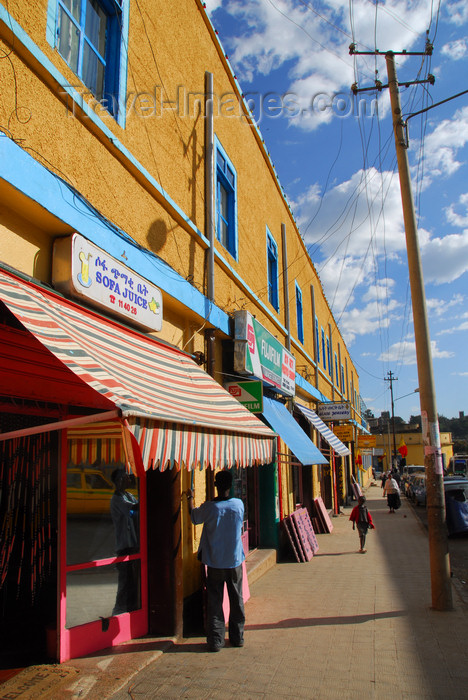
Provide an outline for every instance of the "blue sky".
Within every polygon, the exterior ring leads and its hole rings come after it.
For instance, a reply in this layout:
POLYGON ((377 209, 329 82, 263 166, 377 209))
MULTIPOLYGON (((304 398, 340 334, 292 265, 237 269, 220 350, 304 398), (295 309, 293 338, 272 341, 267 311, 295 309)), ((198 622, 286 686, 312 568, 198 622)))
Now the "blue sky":
MULTIPOLYGON (((402 113, 406 116, 468 89, 468 4, 465 0, 439 3, 428 0, 395 0, 383 3, 369 0, 207 0, 207 10, 255 116, 332 309, 359 372, 361 396, 375 415, 390 408, 389 382, 383 380, 391 370, 398 380, 394 385, 395 413, 405 418, 420 413, 417 370, 403 220, 388 90, 361 93, 354 99, 349 86, 372 87, 377 79, 387 84, 385 58, 348 54, 352 42, 358 51, 424 51, 427 36, 433 45, 433 56, 396 56, 398 82, 424 80, 432 73, 436 82, 401 88, 402 113)), ((408 120, 410 162, 430 328, 438 412, 450 418, 468 409, 468 94, 408 120)))

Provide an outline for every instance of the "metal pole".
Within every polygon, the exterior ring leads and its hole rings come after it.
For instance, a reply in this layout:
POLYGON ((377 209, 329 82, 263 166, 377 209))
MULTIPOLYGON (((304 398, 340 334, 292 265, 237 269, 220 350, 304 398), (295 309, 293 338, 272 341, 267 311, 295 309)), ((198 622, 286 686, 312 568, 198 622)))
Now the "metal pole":
POLYGON ((283 282, 284 315, 285 319, 285 325, 287 333, 286 340, 286 348, 289 352, 291 348, 290 313, 289 298, 289 287, 288 264, 287 245, 286 226, 283 222, 281 225, 282 247, 283 282))
POLYGON ((205 208, 206 236, 209 241, 209 245, 207 261, 207 296, 210 301, 214 301, 214 240, 215 236, 214 217, 214 136, 213 99, 213 74, 209 72, 205 72, 205 208))
MULTIPOLYGON (((205 214, 206 236, 209 241, 209 247, 207 253, 207 296, 210 302, 214 302, 215 296, 215 266, 214 259, 215 245, 214 194, 214 125, 213 102, 213 74, 206 70, 205 75, 205 214)), ((215 377, 215 332, 213 328, 205 329, 207 364, 207 371, 210 376, 215 377)), ((206 473, 206 491, 207 501, 215 497, 214 478, 214 468, 206 473)))
POLYGON ((403 210, 412 301, 416 351, 419 383, 423 440, 425 459, 428 523, 432 600, 433 609, 444 611, 453 609, 447 534, 445 523, 445 511, 440 436, 436 404, 430 343, 422 269, 408 160, 403 129, 399 92, 393 52, 387 52, 386 57, 387 70, 403 210))
MULTIPOLYGON (((393 385, 392 379, 390 379, 391 400, 392 420, 392 427, 393 443, 392 466, 395 466, 396 454, 396 440, 395 429, 394 408, 393 385)), ((390 374, 391 376, 391 371, 390 374)))

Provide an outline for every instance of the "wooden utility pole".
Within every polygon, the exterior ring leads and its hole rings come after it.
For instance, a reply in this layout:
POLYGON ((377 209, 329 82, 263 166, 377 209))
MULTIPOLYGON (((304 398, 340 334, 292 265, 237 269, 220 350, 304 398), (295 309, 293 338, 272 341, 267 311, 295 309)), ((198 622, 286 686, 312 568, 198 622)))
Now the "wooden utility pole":
MULTIPOLYGON (((421 260, 418 239, 405 134, 405 125, 402 117, 398 83, 393 52, 385 52, 388 80, 388 85, 384 86, 379 83, 378 88, 389 87, 404 220, 415 333, 415 340, 420 396, 422 430, 426 483, 432 602, 433 609, 441 611, 453 610, 447 533, 445 521, 445 507, 443 483, 443 472, 439 426, 436 404, 429 331, 421 260)), ((431 55, 432 47, 428 42, 424 54, 417 53, 413 55, 431 55)), ((424 81, 412 81, 412 83, 434 82, 433 75, 424 81)), ((349 53, 361 53, 355 51, 352 44, 349 53)), ((411 52, 400 52, 406 56, 411 52)), ((358 89, 353 85, 353 92, 358 89)))
POLYGON ((393 383, 393 382, 399 380, 393 375, 392 371, 388 371, 387 374, 389 376, 383 379, 390 382, 391 402, 392 431, 393 439, 392 467, 394 467, 397 454, 396 453, 396 438, 395 431, 394 408, 393 383))

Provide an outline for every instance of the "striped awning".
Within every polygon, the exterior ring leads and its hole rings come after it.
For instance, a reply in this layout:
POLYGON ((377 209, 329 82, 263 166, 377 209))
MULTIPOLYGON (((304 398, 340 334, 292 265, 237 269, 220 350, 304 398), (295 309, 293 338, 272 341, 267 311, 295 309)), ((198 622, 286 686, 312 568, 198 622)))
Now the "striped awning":
POLYGON ((247 466, 271 462, 273 458, 274 433, 226 391, 185 353, 160 341, 122 326, 40 287, 0 270, 0 298, 21 323, 62 363, 84 382, 121 411, 126 447, 139 445, 144 468, 157 467, 161 468, 185 466, 189 468, 247 466))
POLYGON ((68 429, 67 433, 68 443, 68 464, 79 465, 84 463, 91 464, 98 462, 113 463, 120 464, 125 462, 126 457, 122 440, 122 425, 118 422, 110 422, 97 423, 68 429))
POLYGON ((341 456, 346 456, 352 453, 350 451, 326 425, 314 411, 309 408, 296 403, 295 405, 311 424, 315 427, 334 450, 341 456))

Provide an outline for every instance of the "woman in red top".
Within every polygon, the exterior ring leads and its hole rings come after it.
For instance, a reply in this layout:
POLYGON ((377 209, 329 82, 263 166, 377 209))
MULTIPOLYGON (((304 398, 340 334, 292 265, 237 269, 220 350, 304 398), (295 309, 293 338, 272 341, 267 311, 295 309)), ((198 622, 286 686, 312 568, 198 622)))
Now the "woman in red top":
POLYGON ((360 543, 360 553, 364 553, 367 551, 365 548, 366 535, 369 528, 375 529, 371 514, 369 513, 365 504, 366 500, 365 496, 360 496, 358 500, 358 505, 353 508, 349 520, 353 522, 353 530, 355 529, 356 525, 359 533, 360 543))

